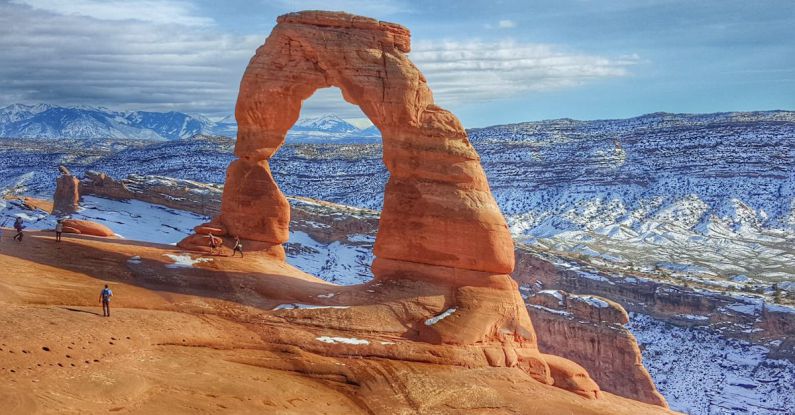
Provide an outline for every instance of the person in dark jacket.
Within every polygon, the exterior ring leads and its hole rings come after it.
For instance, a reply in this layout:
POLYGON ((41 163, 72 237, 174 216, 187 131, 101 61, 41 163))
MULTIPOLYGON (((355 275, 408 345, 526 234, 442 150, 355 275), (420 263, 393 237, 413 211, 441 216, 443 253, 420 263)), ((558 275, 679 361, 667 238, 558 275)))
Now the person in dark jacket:
POLYGON ((21 243, 23 238, 23 231, 24 227, 23 220, 21 217, 17 217, 14 224, 14 227, 17 232, 13 238, 15 240, 16 240, 21 243))

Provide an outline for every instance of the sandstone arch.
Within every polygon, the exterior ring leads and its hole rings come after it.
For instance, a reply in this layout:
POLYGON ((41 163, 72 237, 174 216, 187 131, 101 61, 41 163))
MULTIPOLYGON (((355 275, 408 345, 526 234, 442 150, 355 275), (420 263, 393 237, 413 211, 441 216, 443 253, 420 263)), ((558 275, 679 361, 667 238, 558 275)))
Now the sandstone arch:
POLYGON ((513 244, 504 219, 491 194, 478 157, 458 119, 449 112, 435 105, 425 78, 406 56, 410 48, 408 30, 398 25, 341 13, 302 12, 281 16, 271 34, 249 63, 242 80, 236 110, 239 130, 235 154, 238 158, 229 166, 223 198, 220 222, 229 234, 275 246, 287 242, 289 235, 289 205, 270 174, 268 160, 283 143, 288 130, 298 118, 302 102, 320 88, 339 87, 346 101, 358 106, 382 132, 384 161, 391 175, 385 190, 384 205, 375 247, 378 263, 373 267, 377 276, 384 277, 406 262, 501 274, 509 273, 514 266, 513 244))
MULTIPOLYGON (((372 266, 377 282, 350 287, 332 301, 346 300, 344 309, 317 313, 301 309, 282 312, 278 316, 291 324, 271 333, 283 342, 327 356, 371 354, 386 359, 416 361, 460 366, 517 368, 541 382, 566 389, 594 399, 600 396, 599 388, 582 367, 566 359, 541 355, 527 308, 510 273, 514 266, 513 243, 504 219, 492 195, 478 157, 457 117, 435 105, 425 78, 406 56, 410 49, 409 31, 401 26, 349 14, 317 11, 284 15, 251 60, 242 79, 236 110, 239 131, 235 151, 236 159, 228 168, 220 215, 210 223, 195 228, 198 234, 239 235, 251 248, 284 258, 283 244, 289 239, 290 206, 271 175, 269 160, 284 142, 287 131, 299 117, 301 103, 321 87, 339 87, 345 100, 359 107, 382 132, 384 162, 391 175, 387 184, 375 247, 376 259, 372 266), (347 348, 337 344, 331 347, 294 334, 306 331, 303 327, 318 327, 406 341, 398 348, 383 348, 392 341, 347 348)), ((207 249, 204 235, 195 235, 182 241, 179 246, 190 249, 207 249)), ((372 371, 358 374, 346 371, 345 377, 371 376, 372 371)))

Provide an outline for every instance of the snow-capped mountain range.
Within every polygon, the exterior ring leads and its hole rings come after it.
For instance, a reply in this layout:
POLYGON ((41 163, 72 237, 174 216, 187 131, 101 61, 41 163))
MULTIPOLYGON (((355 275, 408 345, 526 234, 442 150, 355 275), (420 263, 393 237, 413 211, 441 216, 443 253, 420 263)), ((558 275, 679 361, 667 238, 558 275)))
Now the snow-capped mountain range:
MULTIPOLYGON (((231 115, 215 121, 201 115, 193 115, 180 112, 114 111, 106 108, 85 106, 65 107, 46 104, 28 105, 14 104, 0 109, 0 137, 16 138, 81 139, 100 139, 173 140, 190 138, 198 134, 217 135, 232 137, 236 136, 237 128, 235 120, 231 115)), ((373 127, 360 129, 335 115, 323 115, 316 117, 300 119, 288 134, 288 138, 292 142, 332 141, 337 142, 376 142, 380 137, 380 133, 373 127)))

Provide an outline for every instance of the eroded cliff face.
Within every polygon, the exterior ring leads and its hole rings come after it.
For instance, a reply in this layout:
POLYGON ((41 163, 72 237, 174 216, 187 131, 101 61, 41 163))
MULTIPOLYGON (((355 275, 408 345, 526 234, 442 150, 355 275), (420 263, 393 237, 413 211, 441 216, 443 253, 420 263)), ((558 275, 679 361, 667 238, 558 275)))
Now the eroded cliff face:
MULTIPOLYGON (((558 290, 542 290, 526 298, 531 317, 539 339, 539 348, 542 352, 562 356, 583 366, 603 390, 643 402, 664 406, 667 402, 658 391, 649 373, 643 366, 641 352, 634 337, 624 325, 629 321, 626 312, 619 304, 604 298, 588 295, 576 295, 558 290)), ((522 287, 524 292, 530 292, 526 287, 522 287)))
POLYGON ((117 180, 102 172, 89 171, 79 183, 79 194, 84 195, 92 195, 120 200, 134 199, 209 216, 219 214, 220 208, 221 186, 193 181, 159 176, 149 176, 131 175, 124 179, 117 180))
MULTIPOLYGON (((623 411, 612 394, 605 394, 581 364, 548 350, 542 354, 527 308, 510 273, 514 265, 513 243, 504 219, 491 194, 478 158, 457 118, 435 105, 424 77, 408 59, 409 32, 401 26, 343 13, 305 12, 282 16, 270 37, 253 58, 243 78, 236 114, 241 129, 221 196, 220 213, 179 244, 181 248, 205 253, 210 233, 228 242, 219 252, 226 253, 231 237, 240 237, 261 266, 272 278, 283 278, 283 244, 287 242, 291 216, 289 203, 272 178, 268 161, 284 141, 285 134, 297 118, 301 102, 320 87, 340 86, 345 99, 360 106, 384 135, 384 161, 391 174, 375 240, 374 282, 328 294, 313 292, 291 294, 311 304, 281 304, 256 327, 268 342, 301 351, 306 357, 287 365, 260 361, 266 367, 299 371, 312 361, 314 374, 375 390, 384 386, 408 388, 407 380, 390 374, 394 364, 407 362, 456 367, 509 370, 503 374, 513 381, 532 379, 542 387, 565 391, 598 404, 571 404, 542 400, 541 405, 546 411, 573 410, 576 406, 589 407, 598 413, 623 411), (365 359, 362 364, 324 367, 322 360, 347 360, 354 356, 365 359), (319 314, 317 307, 330 309, 319 314)), ((80 188, 87 193, 120 199, 134 198, 184 209, 206 214, 215 210, 219 189, 161 178, 134 177, 119 181, 92 172, 80 188)), ((363 231, 375 225, 375 214, 349 219, 334 219, 335 224, 363 231)), ((641 392, 621 390, 624 395, 644 398, 641 412, 665 412, 666 401, 647 399, 641 392)), ((209 278, 192 281, 191 288, 211 290, 215 285, 209 278)), ((340 236, 321 227, 312 231, 326 241, 340 236)), ((307 215, 324 216, 316 206, 300 209, 307 215)), ((257 294, 269 298, 275 293, 256 288, 257 294)), ((220 262, 212 267, 217 270, 234 263, 220 262)))
POLYGON ((646 315, 683 327, 705 327, 730 337, 762 345, 770 349, 770 358, 783 358, 795 362, 795 313, 791 307, 784 307, 770 302, 766 298, 749 293, 744 295, 717 292, 685 286, 640 272, 609 273, 571 258, 564 259, 534 250, 526 246, 521 246, 516 250, 517 266, 512 276, 521 284, 536 290, 561 290, 578 294, 592 294, 606 297, 618 302, 629 311, 646 315))

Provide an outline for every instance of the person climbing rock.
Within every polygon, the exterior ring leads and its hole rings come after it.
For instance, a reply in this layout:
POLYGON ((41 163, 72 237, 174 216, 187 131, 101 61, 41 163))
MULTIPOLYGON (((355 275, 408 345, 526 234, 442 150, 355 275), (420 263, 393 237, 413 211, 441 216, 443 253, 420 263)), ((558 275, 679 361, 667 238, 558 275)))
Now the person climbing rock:
POLYGON ((219 242, 217 238, 211 233, 208 234, 209 241, 210 253, 211 255, 215 255, 218 247, 219 242))
POLYGON ((23 220, 21 217, 17 217, 14 224, 14 227, 17 232, 13 238, 15 240, 16 240, 21 243, 23 238, 23 228, 24 230, 23 220))
POLYGON ((63 231, 63 224, 61 219, 59 219, 55 227, 56 238, 56 242, 60 242, 61 240, 62 235, 63 231))
POLYGON ((110 317, 110 310, 109 306, 110 300, 113 295, 112 290, 111 291, 106 283, 102 291, 101 291, 99 299, 102 305, 103 311, 103 317, 110 317))
POLYGON ((233 252, 232 257, 234 257, 236 253, 240 253, 242 259, 244 257, 243 252, 243 246, 239 238, 239 236, 235 235, 235 244, 233 248, 233 252))

